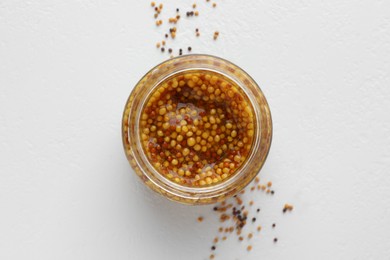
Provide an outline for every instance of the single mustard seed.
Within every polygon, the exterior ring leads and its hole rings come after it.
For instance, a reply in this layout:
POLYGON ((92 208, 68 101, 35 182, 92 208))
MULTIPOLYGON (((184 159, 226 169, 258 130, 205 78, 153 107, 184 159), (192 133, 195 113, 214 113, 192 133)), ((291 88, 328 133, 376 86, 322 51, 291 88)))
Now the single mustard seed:
POLYGON ((191 51, 192 49, 192 47, 188 47, 188 51, 191 51))
POLYGON ((212 245, 211 250, 215 250, 216 248, 217 247, 213 246, 212 245))
POLYGON ((254 216, 252 219, 252 222, 255 222, 256 220, 256 218, 254 216))
POLYGON ((273 242, 274 241, 275 244, 278 240, 278 238, 274 238, 273 242))
POLYGON ((276 226, 276 224, 274 222, 272 225, 272 228, 275 228, 276 226))

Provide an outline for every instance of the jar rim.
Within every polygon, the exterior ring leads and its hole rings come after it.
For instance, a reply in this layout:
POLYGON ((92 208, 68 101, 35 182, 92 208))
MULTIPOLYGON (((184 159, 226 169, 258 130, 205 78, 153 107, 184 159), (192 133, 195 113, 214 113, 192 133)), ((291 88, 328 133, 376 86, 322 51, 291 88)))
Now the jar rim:
MULTIPOLYGON (((199 200, 203 198, 216 197, 220 196, 227 192, 227 187, 234 188, 234 184, 241 180, 244 180, 246 172, 251 164, 255 163, 255 156, 261 144, 261 129, 262 131, 261 118, 262 115, 256 97, 255 93, 251 93, 252 91, 230 71, 215 67, 208 67, 200 62, 202 58, 206 59, 210 59, 230 65, 239 70, 239 73, 250 80, 250 85, 262 94, 260 87, 257 84, 244 70, 229 61, 212 55, 196 54, 190 54, 177 57, 163 62, 154 67, 146 73, 136 85, 130 95, 129 99, 126 104, 130 101, 130 97, 141 98, 138 109, 134 117, 128 116, 128 124, 135 123, 134 130, 134 136, 130 136, 130 130, 127 136, 122 135, 123 138, 135 138, 137 152, 133 154, 137 165, 147 166, 147 170, 142 167, 139 168, 145 176, 155 185, 169 193, 182 198, 193 200, 199 200), (254 138, 251 145, 251 149, 249 154, 245 161, 235 173, 227 179, 217 184, 203 187, 193 187, 178 184, 170 180, 157 171, 146 156, 140 139, 139 124, 144 105, 150 95, 161 83, 177 74, 194 70, 208 71, 219 74, 230 80, 245 93, 252 107, 256 124, 254 128, 254 138), (192 58, 194 60, 188 60, 189 63, 193 62, 192 66, 184 68, 174 69, 172 71, 164 72, 157 81, 153 82, 147 91, 140 97, 135 92, 136 88, 146 77, 166 64, 174 63, 175 61, 186 60, 192 58), (142 160, 142 165, 139 160, 142 160)), ((262 161, 258 162, 259 164, 257 172, 250 180, 245 183, 244 187, 248 185, 255 177, 262 167, 269 152, 272 136, 272 123, 270 113, 269 117, 271 130, 271 134, 268 146, 262 161)), ((269 113, 269 108, 267 102, 266 104, 269 113)))

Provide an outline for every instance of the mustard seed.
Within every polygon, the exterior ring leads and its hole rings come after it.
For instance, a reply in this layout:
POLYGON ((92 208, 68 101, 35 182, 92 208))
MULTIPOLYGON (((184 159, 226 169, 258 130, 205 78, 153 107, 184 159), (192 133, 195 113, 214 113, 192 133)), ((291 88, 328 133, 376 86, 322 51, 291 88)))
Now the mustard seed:
MULTIPOLYGON (((208 186, 220 183, 235 174, 236 170, 244 163, 247 156, 250 152, 253 139, 252 129, 241 125, 250 125, 254 123, 253 111, 247 96, 231 81, 218 73, 201 71, 185 71, 160 83, 152 93, 149 100, 142 109, 142 116, 140 123, 142 140, 146 140, 142 146, 149 161, 161 175, 178 184, 193 187, 199 187, 208 186), (245 139, 247 144, 239 147, 239 140, 245 139)), ((222 203, 221 213, 227 210, 226 203, 222 203)), ((236 197, 237 204, 242 205, 242 198, 236 197)), ((223 216, 220 221, 225 221, 231 217, 223 216)), ((174 26, 169 32, 177 31, 174 26)), ((179 54, 182 55, 183 49, 179 49, 179 54)), ((167 52, 172 53, 172 49, 168 48, 167 52)), ((166 47, 161 47, 163 53, 166 47)), ((165 46, 165 40, 161 44, 165 46)), ((191 46, 186 49, 192 50, 191 46)), ((247 216, 247 211, 243 216, 247 216)))

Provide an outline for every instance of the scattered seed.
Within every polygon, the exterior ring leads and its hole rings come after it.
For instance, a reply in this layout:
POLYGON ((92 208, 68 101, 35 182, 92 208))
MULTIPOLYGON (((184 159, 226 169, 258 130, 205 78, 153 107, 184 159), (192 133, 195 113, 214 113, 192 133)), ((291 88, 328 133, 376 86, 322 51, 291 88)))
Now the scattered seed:
POLYGON ((215 3, 214 3, 211 5, 215 8, 217 4, 215 3))
POLYGON ((272 225, 272 228, 275 228, 276 226, 276 224, 274 222, 272 225))
POLYGON ((274 241, 275 244, 278 240, 278 238, 274 238, 273 242, 274 241))
POLYGON ((247 251, 251 251, 252 250, 252 246, 250 244, 247 248, 247 251))
POLYGON ((188 47, 188 48, 189 53, 192 49, 192 47, 188 47))
POLYGON ((198 222, 201 222, 205 219, 201 216, 199 217, 198 218, 198 222))

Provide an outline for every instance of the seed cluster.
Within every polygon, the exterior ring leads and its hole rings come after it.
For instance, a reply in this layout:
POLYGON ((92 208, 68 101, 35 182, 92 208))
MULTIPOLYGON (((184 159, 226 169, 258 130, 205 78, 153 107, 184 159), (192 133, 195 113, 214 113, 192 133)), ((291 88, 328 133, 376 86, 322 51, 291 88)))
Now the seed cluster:
POLYGON ((218 73, 207 71, 192 71, 179 74, 161 83, 151 95, 141 114, 140 125, 140 135, 145 152, 149 160, 158 172, 167 178, 179 184, 190 186, 204 186, 218 183, 233 175, 246 159, 251 149, 253 138, 255 134, 253 110, 246 95, 232 82, 218 73))
MULTIPOLYGON (((260 178, 256 177, 251 186, 241 192, 237 195, 227 201, 220 203, 212 208, 217 215, 221 224, 217 229, 218 235, 213 239, 211 249, 212 253, 209 259, 213 259, 217 257, 218 246, 217 246, 220 241, 225 241, 232 234, 237 236, 238 242, 244 246, 249 253, 253 248, 251 241, 256 238, 262 229, 262 226, 255 224, 261 217, 261 211, 259 207, 255 207, 253 199, 247 202, 246 193, 249 196, 253 196, 253 192, 257 190, 259 192, 264 192, 263 194, 272 196, 272 192, 267 192, 269 189, 264 188, 256 189, 256 187, 265 187, 272 188, 272 182, 268 182, 263 184, 260 183, 260 178)), ((284 209, 288 208, 290 212, 294 206, 289 204, 285 204, 284 209)), ((274 243, 278 243, 278 238, 275 237, 271 239, 274 243)), ((272 230, 276 229, 276 223, 271 224, 272 230)))
MULTIPOLYGON (((163 19, 158 19, 162 12, 163 8, 163 4, 159 4, 159 5, 155 2, 151 2, 151 7, 153 8, 154 12, 155 23, 158 28, 163 24, 163 19)), ((195 16, 196 17, 200 15, 197 3, 193 3, 190 10, 186 11, 184 17, 190 19, 195 16)), ((180 10, 179 8, 175 8, 175 14, 167 19, 168 24, 176 25, 181 19, 180 10)), ((177 28, 178 27, 174 26, 169 28, 169 32, 162 35, 167 39, 170 37, 173 41, 177 35, 177 28)), ((212 37, 215 40, 217 40, 219 36, 219 32, 215 31, 212 37)), ((198 27, 195 32, 195 36, 199 38, 200 34, 198 27)), ((169 54, 171 58, 175 57, 172 50, 169 54)), ((179 51, 177 55, 183 55, 183 51, 179 51)), ((212 5, 213 8, 217 7, 215 1, 212 5)), ((160 48, 161 52, 165 52, 165 48, 160 48)), ((157 45, 161 45, 161 42, 158 42, 157 45)), ((171 50, 173 48, 168 48, 171 50)), ((205 1, 208 2, 210 1, 205 1)))

